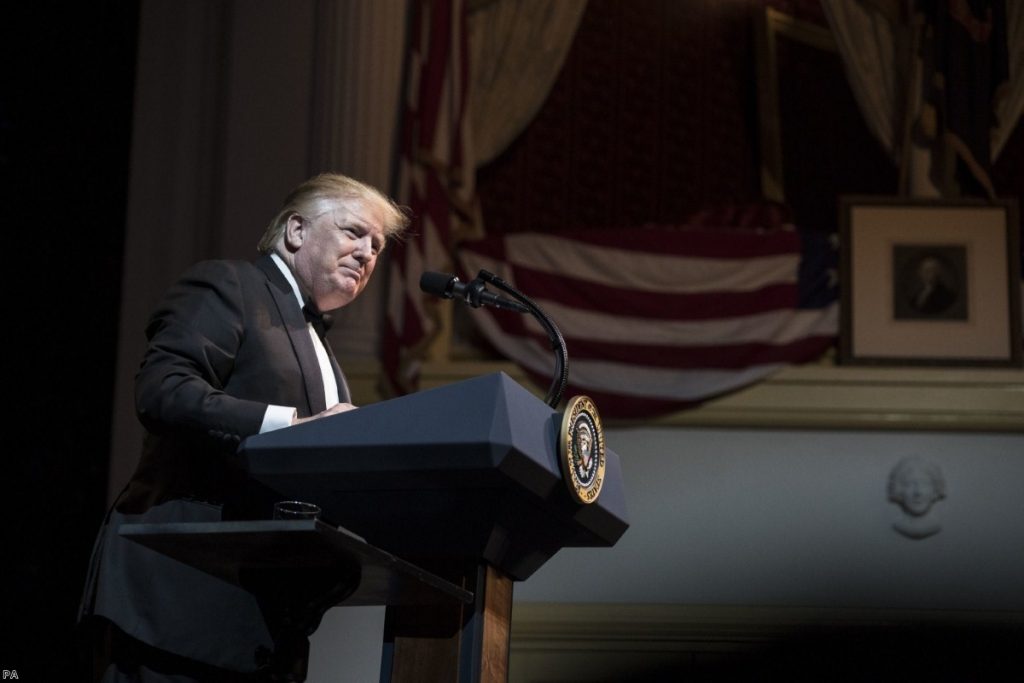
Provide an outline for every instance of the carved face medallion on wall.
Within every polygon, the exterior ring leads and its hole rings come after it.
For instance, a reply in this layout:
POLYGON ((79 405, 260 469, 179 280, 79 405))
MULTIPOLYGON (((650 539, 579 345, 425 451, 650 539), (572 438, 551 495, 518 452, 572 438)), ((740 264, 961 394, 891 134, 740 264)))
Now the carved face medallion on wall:
POLYGON ((908 538, 919 539, 933 535, 941 530, 941 524, 934 509, 935 504, 946 497, 946 484, 942 471, 938 466, 928 462, 919 457, 913 456, 901 459, 890 472, 888 482, 888 499, 899 506, 902 515, 892 524, 895 530, 908 538))

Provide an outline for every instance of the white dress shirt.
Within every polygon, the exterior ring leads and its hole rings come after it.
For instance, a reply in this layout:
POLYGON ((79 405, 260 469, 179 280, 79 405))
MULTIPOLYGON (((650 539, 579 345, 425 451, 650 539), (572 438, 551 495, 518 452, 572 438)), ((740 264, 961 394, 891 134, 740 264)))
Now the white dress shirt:
MULTIPOLYGON (((307 322, 307 328, 310 334, 321 372, 325 394, 325 406, 330 407, 339 403, 339 398, 337 382, 326 350, 319 336, 311 323, 307 322)), ((297 415, 296 407, 281 406, 270 404, 267 409, 259 433, 263 433, 290 426, 297 415)), ((289 283, 297 299, 300 309, 304 306, 305 302, 294 276, 281 258, 275 253, 270 256, 289 283)))

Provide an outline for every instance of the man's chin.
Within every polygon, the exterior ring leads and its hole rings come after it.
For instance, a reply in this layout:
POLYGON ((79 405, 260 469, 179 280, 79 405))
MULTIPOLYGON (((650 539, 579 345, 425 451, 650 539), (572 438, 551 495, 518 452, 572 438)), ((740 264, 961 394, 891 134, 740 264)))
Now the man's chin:
POLYGON ((331 297, 328 303, 331 308, 325 308, 324 311, 334 310, 345 306, 352 302, 358 296, 362 289, 359 287, 342 290, 337 290, 335 294, 331 297))

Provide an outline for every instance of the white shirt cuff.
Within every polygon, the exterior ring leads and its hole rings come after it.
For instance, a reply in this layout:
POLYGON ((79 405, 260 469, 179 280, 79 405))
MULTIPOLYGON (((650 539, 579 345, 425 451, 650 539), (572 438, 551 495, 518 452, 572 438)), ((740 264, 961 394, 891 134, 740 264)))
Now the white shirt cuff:
POLYGON ((265 415, 260 428, 259 433, 264 433, 291 426, 293 419, 298 416, 296 408, 273 405, 268 405, 265 415))

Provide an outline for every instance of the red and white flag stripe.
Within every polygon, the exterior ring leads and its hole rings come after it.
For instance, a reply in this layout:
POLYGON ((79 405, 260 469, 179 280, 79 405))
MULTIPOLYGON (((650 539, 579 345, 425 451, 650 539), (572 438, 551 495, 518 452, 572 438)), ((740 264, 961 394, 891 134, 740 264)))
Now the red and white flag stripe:
POLYGON ((466 111, 468 74, 466 26, 462 0, 417 0, 411 4, 411 33, 407 69, 407 85, 402 125, 399 195, 402 203, 411 208, 412 222, 409 238, 392 249, 382 359, 391 392, 404 393, 415 389, 419 361, 417 351, 437 329, 436 316, 431 309, 439 302, 425 300, 417 285, 422 271, 448 269, 457 210, 469 204, 474 191, 474 165, 466 153, 468 118, 466 111))
MULTIPOLYGON (((798 309, 801 238, 794 230, 758 231, 660 228, 652 226, 619 231, 601 230, 554 235, 519 233, 493 237, 464 245, 458 255, 462 277, 471 278, 481 269, 491 271, 533 299, 557 324, 569 348, 570 394, 584 392, 599 402, 603 413, 613 417, 638 417, 685 407, 760 380, 786 365, 815 359, 834 342, 838 327, 838 305, 834 302, 824 308, 798 309)), ((554 360, 545 333, 532 317, 485 308, 473 316, 483 334, 494 347, 547 386, 554 360)))

